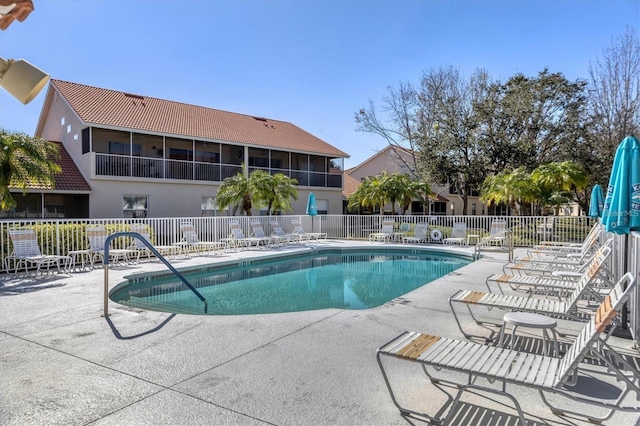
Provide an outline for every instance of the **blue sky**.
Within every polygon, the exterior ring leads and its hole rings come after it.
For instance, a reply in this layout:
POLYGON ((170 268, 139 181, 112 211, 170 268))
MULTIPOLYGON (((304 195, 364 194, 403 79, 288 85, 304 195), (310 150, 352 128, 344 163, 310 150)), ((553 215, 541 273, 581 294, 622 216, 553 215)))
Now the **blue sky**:
MULTIPOLYGON (((379 108, 388 86, 397 86, 400 81, 417 84, 423 72, 443 66, 454 66, 468 77, 478 68, 485 68, 493 78, 505 80, 518 72, 532 77, 546 67, 552 72, 561 72, 569 79, 587 78, 589 65, 628 25, 640 33, 640 0, 423 0, 279 0, 175 0, 34 0, 35 10, 23 23, 15 22, 0 34, 0 57, 27 60, 49 73, 51 78, 291 122, 351 155, 345 167, 353 167, 386 146, 382 138, 356 131, 355 112, 372 100, 379 108)), ((33 135, 44 99, 45 90, 26 107, 5 92, 0 90, 0 127, 33 135)))

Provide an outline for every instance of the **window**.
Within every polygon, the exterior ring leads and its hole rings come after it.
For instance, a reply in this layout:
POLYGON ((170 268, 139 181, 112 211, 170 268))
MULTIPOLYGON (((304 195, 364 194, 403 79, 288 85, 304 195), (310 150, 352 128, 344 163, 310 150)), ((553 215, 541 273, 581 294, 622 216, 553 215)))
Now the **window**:
MULTIPOLYGON (((131 144, 127 143, 110 141, 108 143, 108 153, 116 155, 130 155, 130 148, 131 144)), ((141 146, 138 144, 133 144, 133 156, 141 156, 141 146)))
POLYGON ((265 149, 249 148, 249 160, 248 162, 250 167, 269 168, 269 151, 265 149))
POLYGON ((72 130, 71 125, 67 125, 67 132, 68 134, 71 133, 72 130))
POLYGON ((214 196, 203 196, 202 201, 201 208, 203 217, 212 217, 216 216, 217 207, 214 196))
POLYGON ((317 213, 320 214, 328 214, 328 200, 321 199, 317 199, 316 201, 317 213))
POLYGON ((123 195, 123 216, 126 218, 146 218, 148 209, 148 196, 144 195, 123 195))
POLYGON ((172 159, 177 160, 190 161, 193 159, 191 150, 182 149, 174 148, 170 148, 169 153, 169 158, 172 159))
POLYGON ((65 117, 62 117, 61 120, 61 126, 64 126, 65 124, 65 117))

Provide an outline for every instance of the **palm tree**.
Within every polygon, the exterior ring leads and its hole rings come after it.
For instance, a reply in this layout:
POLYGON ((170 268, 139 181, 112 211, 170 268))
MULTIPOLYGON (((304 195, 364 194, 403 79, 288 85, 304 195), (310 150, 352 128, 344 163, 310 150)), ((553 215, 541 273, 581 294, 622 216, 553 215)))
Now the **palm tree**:
POLYGON ((236 174, 236 175, 225 178, 220 187, 216 196, 216 203, 219 209, 223 209, 233 205, 234 209, 240 207, 245 212, 247 216, 251 216, 252 203, 251 190, 249 179, 245 173, 246 169, 244 164, 242 164, 242 171, 236 174))
POLYGON ((552 206, 557 208, 562 204, 570 202, 573 198, 571 191, 584 190, 588 183, 587 175, 581 166, 571 161, 565 161, 563 162, 549 163, 541 165, 534 170, 531 175, 534 183, 539 186, 541 194, 540 202, 543 207, 552 206))
POLYGON ((10 132, 0 129, 0 209, 8 210, 18 205, 9 191, 9 187, 22 189, 24 195, 29 184, 36 184, 51 187, 55 184, 54 175, 63 169, 55 162, 59 157, 58 145, 40 138, 31 137, 23 133, 10 132))
POLYGON ((250 174, 249 178, 250 186, 252 190, 252 197, 257 204, 267 206, 267 216, 280 211, 289 211, 293 210, 291 206, 291 199, 297 200, 298 196, 297 185, 297 180, 280 173, 272 175, 262 170, 256 170, 250 174))
POLYGON ((387 200, 387 193, 384 187, 382 174, 365 178, 365 180, 361 183, 353 194, 349 197, 349 201, 347 207, 350 209, 364 207, 371 207, 372 211, 376 206, 380 206, 380 214, 384 215, 384 206, 387 200))
POLYGON ((486 178, 481 186, 480 195, 480 200, 485 202, 498 204, 503 203, 510 207, 515 208, 517 214, 521 214, 521 203, 538 201, 540 197, 540 191, 530 175, 523 166, 510 172, 506 171, 490 177, 486 178))

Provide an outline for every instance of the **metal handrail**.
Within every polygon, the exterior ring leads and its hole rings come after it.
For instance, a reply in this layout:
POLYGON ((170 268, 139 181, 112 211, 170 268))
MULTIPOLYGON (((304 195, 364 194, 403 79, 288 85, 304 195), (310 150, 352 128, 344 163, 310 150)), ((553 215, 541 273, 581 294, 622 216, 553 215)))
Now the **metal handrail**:
POLYGON ((149 241, 137 232, 124 231, 114 233, 108 236, 105 241, 103 265, 104 265, 104 308, 103 317, 109 316, 108 309, 108 283, 109 247, 112 240, 118 237, 127 236, 138 239, 144 243, 156 257, 160 260, 201 300, 204 305, 204 313, 208 313, 208 305, 207 301, 169 262, 157 251, 149 241))

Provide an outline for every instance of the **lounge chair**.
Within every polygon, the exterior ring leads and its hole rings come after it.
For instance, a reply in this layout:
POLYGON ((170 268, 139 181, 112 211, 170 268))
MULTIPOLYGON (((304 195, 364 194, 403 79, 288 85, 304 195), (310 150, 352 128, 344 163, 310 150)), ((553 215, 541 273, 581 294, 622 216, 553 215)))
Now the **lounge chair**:
MULTIPOLYGON (((104 255, 105 243, 109 235, 104 226, 102 225, 90 225, 86 227, 86 235, 89 243, 90 267, 93 268, 97 260, 104 262, 104 255)), ((109 262, 118 263, 116 262, 133 263, 137 263, 139 260, 140 251, 132 249, 115 249, 109 248, 109 262)))
POLYGON ((482 238, 478 244, 489 245, 493 245, 504 246, 507 232, 507 224, 506 220, 502 219, 496 219, 491 221, 490 227, 489 236, 482 238))
POLYGON ((459 329, 467 337, 485 337, 473 335, 464 331, 457 314, 454 305, 461 303, 465 305, 473 320, 478 324, 484 324, 488 322, 478 320, 473 314, 470 306, 483 306, 488 309, 497 308, 512 311, 519 311, 553 315, 578 320, 583 319, 584 315, 578 311, 577 302, 584 298, 601 298, 597 292, 597 287, 594 283, 611 249, 607 247, 602 249, 606 255, 594 257, 588 265, 573 289, 566 297, 560 297, 560 301, 547 298, 528 297, 513 295, 509 295, 466 290, 461 290, 452 295, 449 299, 449 304, 459 329))
POLYGON ((429 225, 426 223, 419 223, 415 225, 414 232, 414 236, 403 236, 402 240, 404 244, 405 243, 425 243, 429 241, 428 233, 429 231, 429 225))
POLYGON ((555 261, 562 262, 581 262, 597 249, 597 247, 601 245, 598 233, 594 233, 592 238, 590 238, 581 245, 579 250, 563 251, 554 250, 550 251, 540 250, 528 250, 528 256, 518 257, 514 259, 514 262, 524 261, 543 262, 555 261))
POLYGON ((260 222, 256 221, 251 221, 250 224, 253 232, 252 237, 261 239, 261 244, 269 246, 276 244, 283 245, 287 243, 287 238, 284 238, 276 236, 266 235, 266 234, 260 222))
POLYGON ((306 232, 300 223, 297 219, 292 219, 291 222, 293 229, 293 233, 295 234, 308 236, 310 240, 314 240, 325 239, 327 238, 327 232, 306 232))
POLYGON ((395 222, 392 220, 387 220, 383 220, 380 232, 371 233, 369 236, 369 242, 389 242, 393 240, 394 232, 394 226, 395 222))
POLYGON ((592 228, 582 243, 542 242, 528 250, 528 255, 533 257, 536 256, 540 256, 567 255, 573 253, 580 253, 586 248, 591 246, 594 241, 598 241, 602 233, 602 226, 598 223, 592 227, 592 228))
MULTIPOLYGON (((428 414, 400 405, 397 399, 382 360, 390 358, 418 363, 431 383, 449 383, 459 388, 455 399, 450 399, 449 413, 456 413, 462 394, 468 389, 500 395, 511 399, 518 413, 522 425, 527 424, 524 414, 517 399, 507 391, 507 385, 523 386, 539 391, 543 402, 555 413, 559 414, 586 417, 589 422, 596 423, 610 418, 616 410, 636 412, 640 409, 636 400, 640 392, 639 381, 640 375, 635 367, 622 357, 606 341, 613 329, 611 325, 636 285, 636 278, 628 272, 618 282, 562 358, 551 357, 471 342, 457 340, 415 332, 405 332, 377 349, 377 360, 392 401, 402 414, 425 418, 435 423, 444 423, 447 419, 428 414), (598 385, 598 374, 613 376, 621 383, 617 397, 612 403, 592 396, 592 388, 598 385), (560 396, 591 406, 608 410, 603 416, 598 417, 585 410, 578 412, 552 405, 545 394, 560 396), (434 371, 464 373, 466 381, 456 381, 434 375, 434 371), (622 406, 629 392, 636 392, 635 406, 622 406), (480 378, 501 383, 500 387, 489 388, 480 384, 480 378), (595 371, 594 360, 606 367, 606 371, 595 371), (580 383, 580 379, 592 384, 580 383), (582 363, 589 356, 589 362, 582 363)), ((437 413, 444 413, 446 407, 442 407, 437 413)), ((605 386, 615 386, 607 381, 605 386)))
POLYGON ((14 273, 18 272, 23 265, 26 274, 28 274, 28 267, 36 267, 35 275, 39 274, 44 266, 48 274, 51 266, 56 266, 58 273, 61 273, 61 262, 64 262, 64 269, 67 269, 71 259, 69 256, 53 255, 43 255, 40 249, 34 229, 10 229, 9 234, 13 247, 13 251, 4 260, 6 270, 10 271, 10 263, 13 262, 15 267, 14 273))
MULTIPOLYGON (((516 273, 529 275, 533 274, 540 275, 550 275, 559 270, 576 272, 580 273, 593 257, 595 253, 585 253, 577 257, 562 257, 539 259, 531 258, 515 260, 503 265, 503 272, 507 275, 511 275, 506 271, 511 271, 512 275, 516 273)), ((612 239, 608 239, 601 247, 611 246, 612 239)))
POLYGON ((231 233, 227 240, 228 244, 230 244, 235 247, 241 247, 248 248, 255 245, 257 248, 261 243, 265 244, 269 241, 261 238, 247 237, 237 221, 230 221, 229 225, 231 233))
POLYGON ((270 223, 273 233, 272 235, 278 237, 282 239, 287 243, 303 243, 309 241, 309 236, 301 234, 286 233, 281 226, 277 221, 271 221, 270 223))
MULTIPOLYGON (((593 274, 597 271, 584 267, 584 271, 567 274, 566 271, 557 270, 555 275, 550 276, 530 275, 522 275, 494 274, 486 278, 485 283, 491 293, 490 281, 494 283, 498 286, 500 293, 504 294, 502 287, 508 286, 513 290, 520 290, 535 291, 540 289, 565 290, 574 290, 576 285, 576 280, 587 274, 593 274)), ((594 256, 597 265, 604 265, 605 260, 609 256, 611 249, 608 244, 597 250, 594 256)), ((601 279, 603 286, 609 284, 610 286, 610 281, 605 274, 601 279)), ((594 263, 591 263, 588 267, 593 268, 594 263)))
MULTIPOLYGON (((152 244, 148 225, 138 223, 130 224, 131 231, 140 234, 147 242, 151 243, 153 248, 162 256, 172 258, 180 252, 180 246, 176 245, 164 246, 157 246, 152 244)), ((134 243, 130 248, 140 251, 139 257, 145 256, 146 257, 151 257, 152 252, 146 244, 138 238, 134 238, 134 243)))
POLYGON ((197 252, 202 252, 207 255, 213 251, 225 248, 224 242, 218 241, 202 241, 199 237, 194 225, 190 222, 183 222, 179 224, 182 236, 182 241, 173 244, 182 248, 183 253, 188 254, 192 252, 199 253, 197 252))
POLYGON ((445 238, 443 240, 443 244, 457 244, 461 245, 466 244, 467 239, 466 230, 466 223, 462 222, 455 222, 453 226, 451 237, 445 238))

